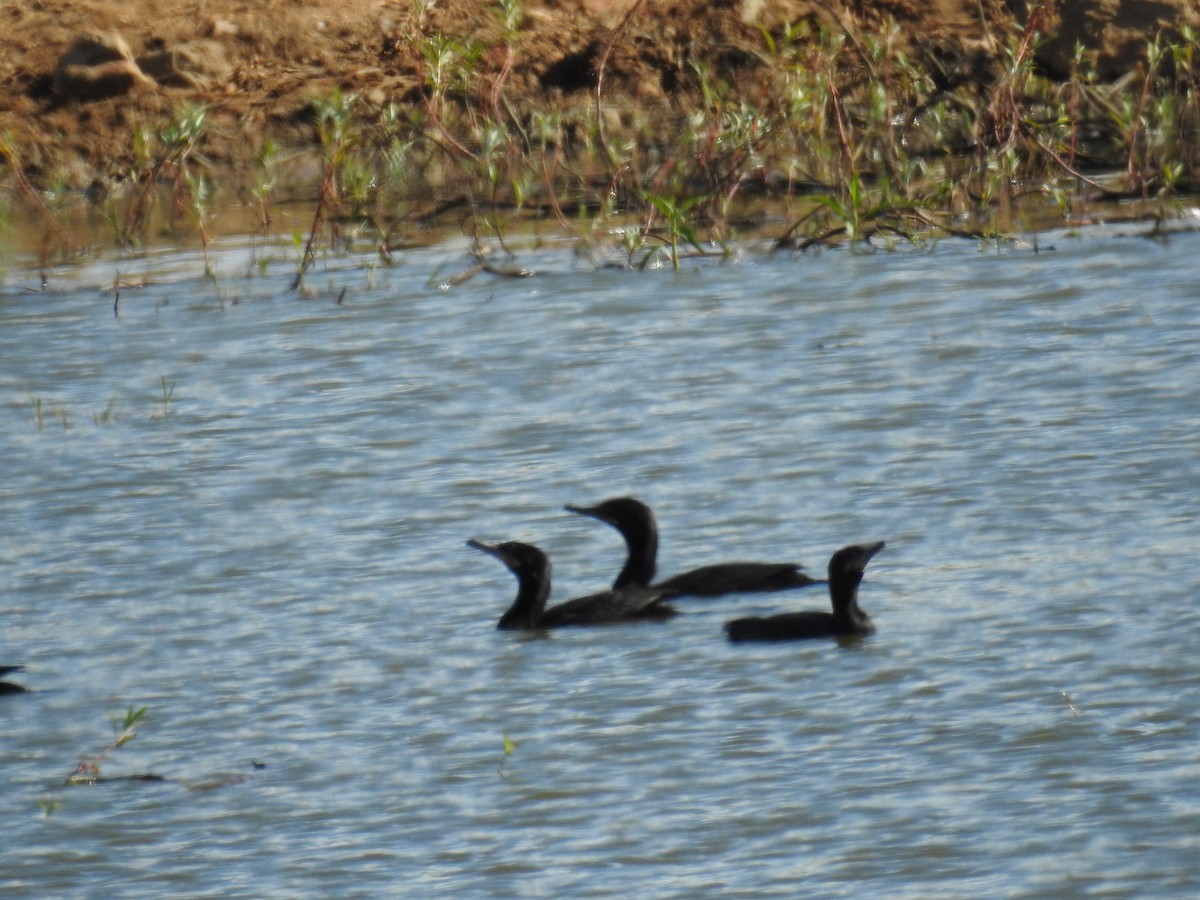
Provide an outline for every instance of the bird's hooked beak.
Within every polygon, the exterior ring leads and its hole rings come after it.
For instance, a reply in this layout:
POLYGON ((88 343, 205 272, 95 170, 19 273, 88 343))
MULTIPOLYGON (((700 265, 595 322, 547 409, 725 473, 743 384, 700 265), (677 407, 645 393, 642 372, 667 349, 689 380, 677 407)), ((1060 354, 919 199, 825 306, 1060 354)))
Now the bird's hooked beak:
POLYGON ((872 544, 859 545, 857 548, 859 553, 853 561, 853 568, 860 572, 865 571, 870 560, 887 545, 883 540, 872 544))
POLYGON ((605 518, 599 514, 596 507, 587 507, 570 504, 564 505, 564 510, 572 513, 597 519, 608 522, 605 518))
POLYGON ((497 546, 480 541, 476 539, 470 539, 465 543, 469 547, 479 550, 497 558, 503 559, 503 555, 497 546))

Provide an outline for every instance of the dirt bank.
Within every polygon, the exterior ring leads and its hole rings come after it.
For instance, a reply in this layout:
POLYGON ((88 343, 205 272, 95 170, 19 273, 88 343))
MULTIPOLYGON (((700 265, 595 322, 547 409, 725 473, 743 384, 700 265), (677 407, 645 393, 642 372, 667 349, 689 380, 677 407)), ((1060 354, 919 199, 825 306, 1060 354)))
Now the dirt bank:
MULTIPOLYGON (((988 0, 890 0, 837 4, 793 0, 530 0, 507 28, 500 4, 470 0, 277 0, 269 3, 226 0, 155 2, 148 0, 9 0, 0 10, 4 52, 0 57, 0 129, 34 183, 85 187, 97 180, 118 184, 136 170, 137 129, 157 127, 183 100, 207 104, 212 112, 203 152, 216 170, 245 168, 268 136, 289 147, 313 143, 309 100, 337 88, 361 94, 367 110, 419 102, 430 62, 419 53, 419 39, 439 35, 470 40, 480 53, 472 65, 486 73, 508 101, 526 106, 554 105, 593 91, 601 70, 606 101, 647 107, 686 104, 699 93, 693 65, 702 64, 753 96, 766 41, 787 23, 806 19, 816 28, 851 31, 856 40, 893 18, 900 26, 899 39, 952 80, 993 78, 1002 69, 1014 26, 1025 14, 1024 5, 988 0), (75 38, 88 33, 104 35, 112 53, 96 68, 60 66, 75 38)), ((1148 36, 1185 21, 1183 0, 1113 4, 1097 0, 1062 0, 1040 62, 1047 70, 1065 66, 1077 41, 1083 41, 1101 78, 1117 78, 1137 62, 1148 36)))

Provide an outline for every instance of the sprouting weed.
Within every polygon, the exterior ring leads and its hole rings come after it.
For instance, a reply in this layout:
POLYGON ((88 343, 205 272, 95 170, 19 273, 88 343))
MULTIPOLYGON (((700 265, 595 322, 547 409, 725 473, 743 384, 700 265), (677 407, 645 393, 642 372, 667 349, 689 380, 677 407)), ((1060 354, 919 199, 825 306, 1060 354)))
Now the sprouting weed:
POLYGON ((113 717, 111 719, 114 729, 118 733, 113 745, 115 749, 127 743, 137 735, 134 725, 144 716, 148 708, 143 706, 137 709, 129 708, 121 718, 113 717))
POLYGON ((313 101, 317 134, 322 147, 323 174, 312 223, 291 288, 298 291, 302 288, 305 274, 316 258, 316 245, 322 226, 341 202, 343 194, 338 179, 344 173, 347 158, 358 144, 360 135, 353 113, 359 98, 358 93, 345 94, 335 89, 330 95, 313 101))
POLYGON ((516 742, 511 739, 507 733, 503 734, 503 755, 497 771, 501 777, 507 777, 506 765, 509 758, 514 752, 517 746, 516 742))
MULTIPOLYGON (((645 198, 664 220, 667 234, 664 240, 669 248, 673 267, 677 270, 680 266, 679 245, 681 240, 691 245, 699 254, 704 255, 705 251, 695 230, 691 224, 690 217, 691 211, 709 198, 702 196, 687 197, 681 200, 645 193, 645 198)), ((649 257, 642 264, 649 261, 649 257)))
POLYGON ((169 414, 170 405, 172 400, 175 387, 175 382, 167 380, 166 376, 160 376, 162 412, 162 416, 165 417, 169 414))
POLYGON ((93 419, 95 423, 99 425, 104 424, 110 424, 113 419, 113 413, 118 399, 115 394, 109 401, 104 410, 100 413, 93 413, 93 419))
POLYGON ((138 735, 135 726, 145 715, 147 707, 130 708, 120 717, 114 716, 110 717, 114 732, 114 738, 99 754, 81 760, 66 780, 67 785, 87 785, 94 784, 100 779, 102 765, 112 753, 132 740, 138 735))

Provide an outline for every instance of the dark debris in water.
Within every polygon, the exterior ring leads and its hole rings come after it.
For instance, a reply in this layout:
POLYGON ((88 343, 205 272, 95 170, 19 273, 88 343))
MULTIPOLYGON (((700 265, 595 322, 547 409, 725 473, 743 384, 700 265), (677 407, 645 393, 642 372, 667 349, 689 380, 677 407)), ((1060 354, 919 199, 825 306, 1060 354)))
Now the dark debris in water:
MULTIPOLYGON (((201 780, 192 780, 188 778, 174 778, 151 772, 109 776, 101 775, 87 767, 81 767, 65 779, 65 784, 72 786, 87 786, 116 783, 170 783, 177 784, 189 791, 207 791, 242 784, 250 780, 252 776, 246 773, 234 772, 224 772, 216 773, 201 780)), ((256 771, 267 767, 267 763, 257 760, 250 760, 250 766, 256 771)))
POLYGON ((502 264, 480 263, 472 265, 442 281, 439 285, 443 290, 461 286, 481 273, 486 273, 500 277, 511 278, 526 278, 535 276, 535 271, 521 265, 508 263, 502 264))

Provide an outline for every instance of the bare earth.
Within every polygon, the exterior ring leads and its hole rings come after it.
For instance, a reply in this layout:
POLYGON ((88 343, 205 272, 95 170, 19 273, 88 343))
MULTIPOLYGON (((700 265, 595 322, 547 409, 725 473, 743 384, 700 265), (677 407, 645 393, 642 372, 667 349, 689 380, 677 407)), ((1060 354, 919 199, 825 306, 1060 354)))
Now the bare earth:
MULTIPOLYGON (((217 166, 233 173, 247 166, 268 135, 286 147, 311 145, 314 136, 305 113, 310 101, 337 88, 360 93, 368 107, 420 102, 421 66, 415 39, 437 34, 471 39, 486 49, 476 65, 495 78, 507 71, 503 21, 498 1, 464 0, 413 0, 7 0, 0 7, 0 132, 35 185, 57 179, 72 187, 125 179, 135 165, 133 133, 142 125, 158 126, 182 101, 203 102, 212 109, 204 153, 217 166), (131 56, 109 82, 77 83, 55 77, 63 55, 81 33, 119 34, 131 56), (178 61, 197 48, 201 55, 186 65, 178 61)), ((996 0, 886 0, 878 2, 779 0, 528 0, 514 44, 511 72, 502 76, 505 96, 525 105, 562 103, 594 91, 602 57, 605 101, 651 106, 683 103, 696 95, 688 60, 702 60, 744 91, 753 92, 767 33, 800 19, 837 32, 849 23, 861 35, 894 17, 907 46, 954 77, 987 80, 1000 70, 1005 42, 1024 15, 1026 4, 996 0)), ((1064 68, 1077 40, 1084 42, 1102 77, 1117 78, 1136 64, 1148 37, 1197 16, 1189 0, 1085 0, 1060 0, 1053 33, 1039 60, 1049 73, 1064 68)))

